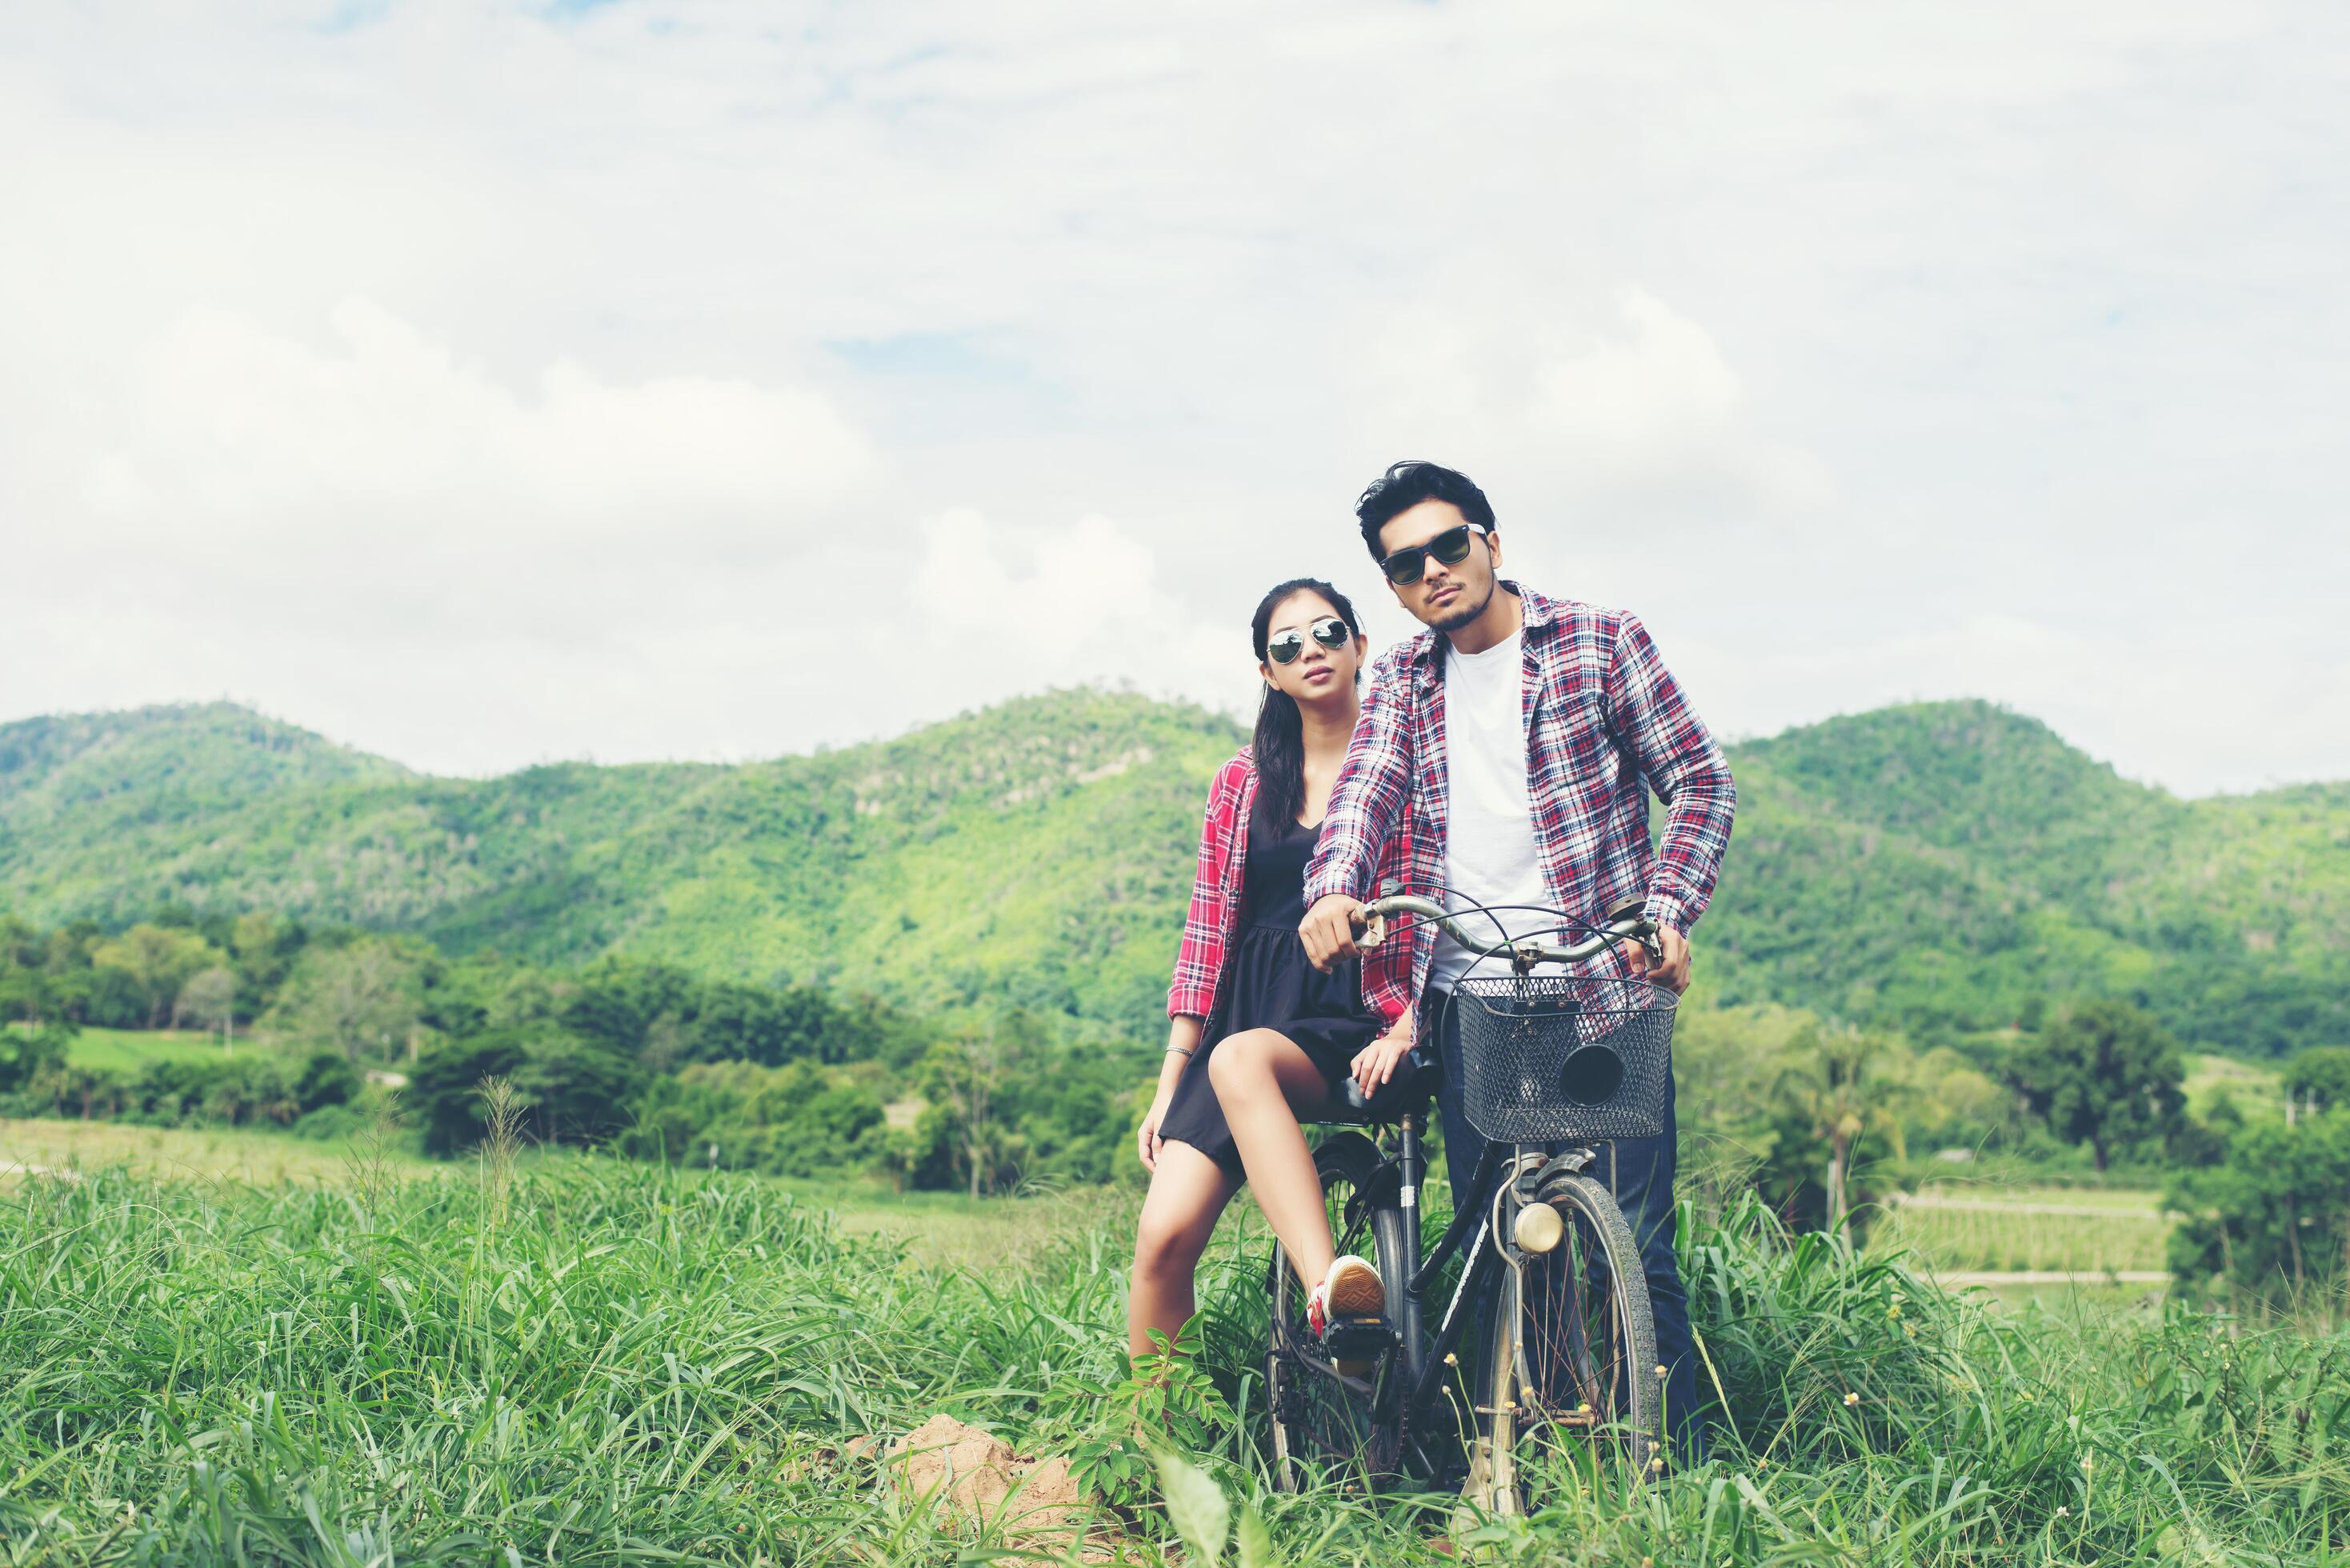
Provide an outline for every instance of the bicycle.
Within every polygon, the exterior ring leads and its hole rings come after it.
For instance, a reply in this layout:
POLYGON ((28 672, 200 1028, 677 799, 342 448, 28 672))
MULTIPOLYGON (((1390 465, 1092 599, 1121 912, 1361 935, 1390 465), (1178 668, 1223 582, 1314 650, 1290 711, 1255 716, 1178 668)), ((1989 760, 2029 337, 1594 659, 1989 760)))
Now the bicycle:
POLYGON ((1592 933, 1578 943, 1483 942, 1433 900, 1392 892, 1367 906, 1360 946, 1375 946, 1397 915, 1437 924, 1474 951, 1511 958, 1511 976, 1461 981, 1451 1001, 1461 1011, 1464 1109, 1487 1145, 1446 1231, 1423 1259, 1419 1215, 1424 1121, 1440 1071, 1432 1051, 1417 1044, 1367 1102, 1355 1083, 1319 1121, 1347 1128, 1319 1144, 1315 1158, 1337 1250, 1371 1260, 1388 1288, 1385 1317, 1333 1324, 1317 1342, 1305 1324, 1304 1290, 1278 1243, 1266 1275, 1273 1315, 1265 1366, 1276 1486, 1299 1490, 1333 1469, 1373 1489, 1463 1470, 1454 1448, 1470 1427, 1462 1497, 1498 1515, 1531 1511, 1528 1482, 1544 1473, 1537 1457, 1574 1435, 1618 1446, 1641 1477, 1661 1469, 1662 1383, 1641 1251, 1611 1192, 1591 1174, 1602 1145, 1662 1130, 1675 995, 1641 980, 1534 973, 1541 965, 1577 965, 1629 939, 1656 954, 1654 927, 1627 904, 1596 926, 1548 910, 1558 925, 1592 933), (1473 1302, 1484 1303, 1478 1372, 1466 1381, 1468 1409, 1451 1391, 1473 1302), (1431 1340, 1425 1334, 1422 1297, 1457 1254, 1465 1262, 1431 1340))

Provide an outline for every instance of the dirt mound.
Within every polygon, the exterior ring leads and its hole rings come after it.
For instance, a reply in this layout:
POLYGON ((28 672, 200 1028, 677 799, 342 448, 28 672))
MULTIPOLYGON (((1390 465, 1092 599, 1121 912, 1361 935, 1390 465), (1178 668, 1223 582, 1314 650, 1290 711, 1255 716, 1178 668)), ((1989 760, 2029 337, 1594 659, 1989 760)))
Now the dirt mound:
POLYGON ((999 1438, 941 1413, 889 1446, 889 1469, 911 1496, 935 1498, 972 1525, 1002 1523, 1018 1542, 1083 1529, 1094 1511, 1072 1476, 1066 1459, 1023 1459, 999 1438))

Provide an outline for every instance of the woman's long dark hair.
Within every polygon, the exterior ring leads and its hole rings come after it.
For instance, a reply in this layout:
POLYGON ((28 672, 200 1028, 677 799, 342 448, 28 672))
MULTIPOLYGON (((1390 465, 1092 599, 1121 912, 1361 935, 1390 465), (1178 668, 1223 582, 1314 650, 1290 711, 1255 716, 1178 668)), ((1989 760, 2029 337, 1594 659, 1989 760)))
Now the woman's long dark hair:
MULTIPOLYGON (((1295 822, 1304 801, 1302 715, 1293 696, 1267 684, 1255 723, 1252 750, 1260 794, 1280 820, 1295 822)), ((1362 636, 1357 613, 1347 597, 1325 580, 1299 577, 1280 583, 1266 594, 1253 614, 1252 627, 1253 649, 1260 663, 1266 662, 1271 617, 1281 605, 1299 592, 1312 592, 1327 602, 1357 639, 1362 636)))

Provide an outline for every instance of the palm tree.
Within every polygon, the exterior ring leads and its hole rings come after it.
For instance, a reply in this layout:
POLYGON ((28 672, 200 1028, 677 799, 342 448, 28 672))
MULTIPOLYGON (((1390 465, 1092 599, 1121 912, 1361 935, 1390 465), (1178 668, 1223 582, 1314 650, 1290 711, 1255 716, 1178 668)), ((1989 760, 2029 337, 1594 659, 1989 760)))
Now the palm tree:
POLYGON ((1842 1228, 1847 1213, 1853 1147, 1867 1131, 1887 1137, 1897 1156, 1906 1153, 1901 1116, 1911 1090, 1898 1072, 1899 1058, 1907 1054, 1897 1041, 1844 1025, 1828 1025, 1795 1044, 1796 1062, 1782 1074, 1774 1089, 1776 1097, 1810 1128, 1811 1136, 1829 1143, 1830 1156, 1825 1180, 1827 1229, 1833 1231, 1842 1228))

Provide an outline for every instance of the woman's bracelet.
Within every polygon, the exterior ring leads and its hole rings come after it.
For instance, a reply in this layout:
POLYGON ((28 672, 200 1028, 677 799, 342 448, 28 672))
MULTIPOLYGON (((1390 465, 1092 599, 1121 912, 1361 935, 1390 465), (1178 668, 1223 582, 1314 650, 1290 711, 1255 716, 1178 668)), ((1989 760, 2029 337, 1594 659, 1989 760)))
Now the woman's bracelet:
POLYGON ((1193 1054, 1193 1049, 1170 1045, 1167 1049, 1167 1054, 1180 1054, 1189 1059, 1193 1054))

